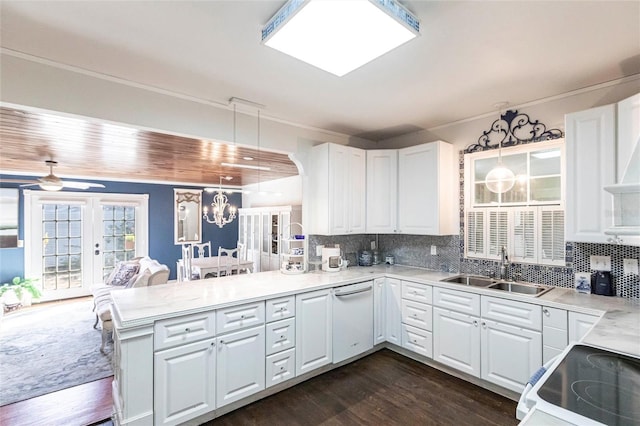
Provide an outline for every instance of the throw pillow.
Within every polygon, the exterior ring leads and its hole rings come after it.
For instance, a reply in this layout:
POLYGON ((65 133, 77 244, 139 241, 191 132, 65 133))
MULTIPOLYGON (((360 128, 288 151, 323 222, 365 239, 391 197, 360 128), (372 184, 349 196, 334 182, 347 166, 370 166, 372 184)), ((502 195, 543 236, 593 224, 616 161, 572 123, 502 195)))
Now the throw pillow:
POLYGON ((114 273, 112 273, 106 283, 107 285, 116 286, 123 286, 127 285, 132 278, 138 273, 140 267, 138 263, 120 262, 115 266, 114 273))

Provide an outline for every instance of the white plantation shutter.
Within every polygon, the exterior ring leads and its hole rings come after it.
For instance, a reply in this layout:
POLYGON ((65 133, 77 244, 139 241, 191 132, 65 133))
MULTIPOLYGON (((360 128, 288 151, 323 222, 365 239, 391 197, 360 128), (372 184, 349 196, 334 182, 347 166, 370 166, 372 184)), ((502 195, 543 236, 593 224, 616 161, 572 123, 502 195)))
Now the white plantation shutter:
POLYGON ((501 247, 508 247, 508 223, 509 211, 501 209, 499 210, 489 210, 488 213, 489 217, 488 222, 489 229, 488 230, 488 247, 487 258, 499 258, 501 255, 501 247))
POLYGON ((465 245, 468 257, 485 257, 485 211, 481 210, 471 210, 467 212, 467 218, 466 223, 467 227, 466 236, 466 243, 465 245))
POLYGON ((564 223, 564 210, 557 207, 541 207, 539 225, 540 230, 539 235, 540 244, 539 259, 539 263, 552 264, 564 265, 565 261, 564 223))
POLYGON ((536 208, 529 208, 527 209, 514 209, 512 218, 513 222, 512 228, 513 230, 512 239, 513 243, 509 247, 510 250, 511 260, 525 262, 535 262, 537 257, 536 246, 536 208))

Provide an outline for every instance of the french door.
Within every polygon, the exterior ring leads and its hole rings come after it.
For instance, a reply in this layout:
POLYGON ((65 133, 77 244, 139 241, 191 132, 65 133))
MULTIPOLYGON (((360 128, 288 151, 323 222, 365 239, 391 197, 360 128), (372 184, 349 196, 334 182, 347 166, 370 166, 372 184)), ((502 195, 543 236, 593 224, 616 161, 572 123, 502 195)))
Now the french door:
POLYGON ((25 277, 37 278, 43 293, 41 300, 54 300, 89 295, 92 284, 103 282, 118 261, 127 260, 148 254, 148 195, 62 192, 58 193, 24 190, 25 229, 25 277))

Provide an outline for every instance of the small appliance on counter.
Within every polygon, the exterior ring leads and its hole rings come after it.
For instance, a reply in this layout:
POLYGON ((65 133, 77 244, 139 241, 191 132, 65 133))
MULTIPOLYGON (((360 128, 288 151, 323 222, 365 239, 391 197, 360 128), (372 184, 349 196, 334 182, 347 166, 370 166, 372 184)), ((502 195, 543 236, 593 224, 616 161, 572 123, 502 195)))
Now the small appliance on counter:
POLYGON ((599 295, 611 296, 615 296, 615 291, 610 272, 606 271, 595 271, 591 276, 591 293, 599 295))
POLYGON ((385 258, 385 264, 390 265, 394 265, 395 261, 395 259, 393 255, 386 255, 385 258))
POLYGON ((358 259, 358 264, 361 266, 372 266, 373 262, 373 254, 371 251, 367 250, 362 250, 359 252, 358 259))
POLYGON ((378 250, 374 250, 373 253, 373 265, 377 265, 381 263, 381 261, 380 254, 378 250))
POLYGON ((340 248, 338 247, 330 248, 332 247, 322 247, 322 270, 328 272, 336 272, 340 271, 344 263, 341 254, 340 248))

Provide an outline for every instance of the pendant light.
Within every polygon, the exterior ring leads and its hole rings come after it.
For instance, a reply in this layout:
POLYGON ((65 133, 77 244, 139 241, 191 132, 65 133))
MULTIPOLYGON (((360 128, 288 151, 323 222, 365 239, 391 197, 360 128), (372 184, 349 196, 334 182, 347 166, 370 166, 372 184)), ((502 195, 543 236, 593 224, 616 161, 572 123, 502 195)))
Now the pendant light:
POLYGON ((497 165, 486 174, 485 184, 488 190, 494 193, 504 193, 510 190, 515 185, 515 176, 512 170, 511 170, 502 163, 502 158, 501 154, 502 144, 504 138, 502 134, 502 116, 501 112, 502 108, 508 104, 506 103, 502 103, 494 105, 499 109, 498 129, 497 130, 499 137, 499 153, 497 165))

